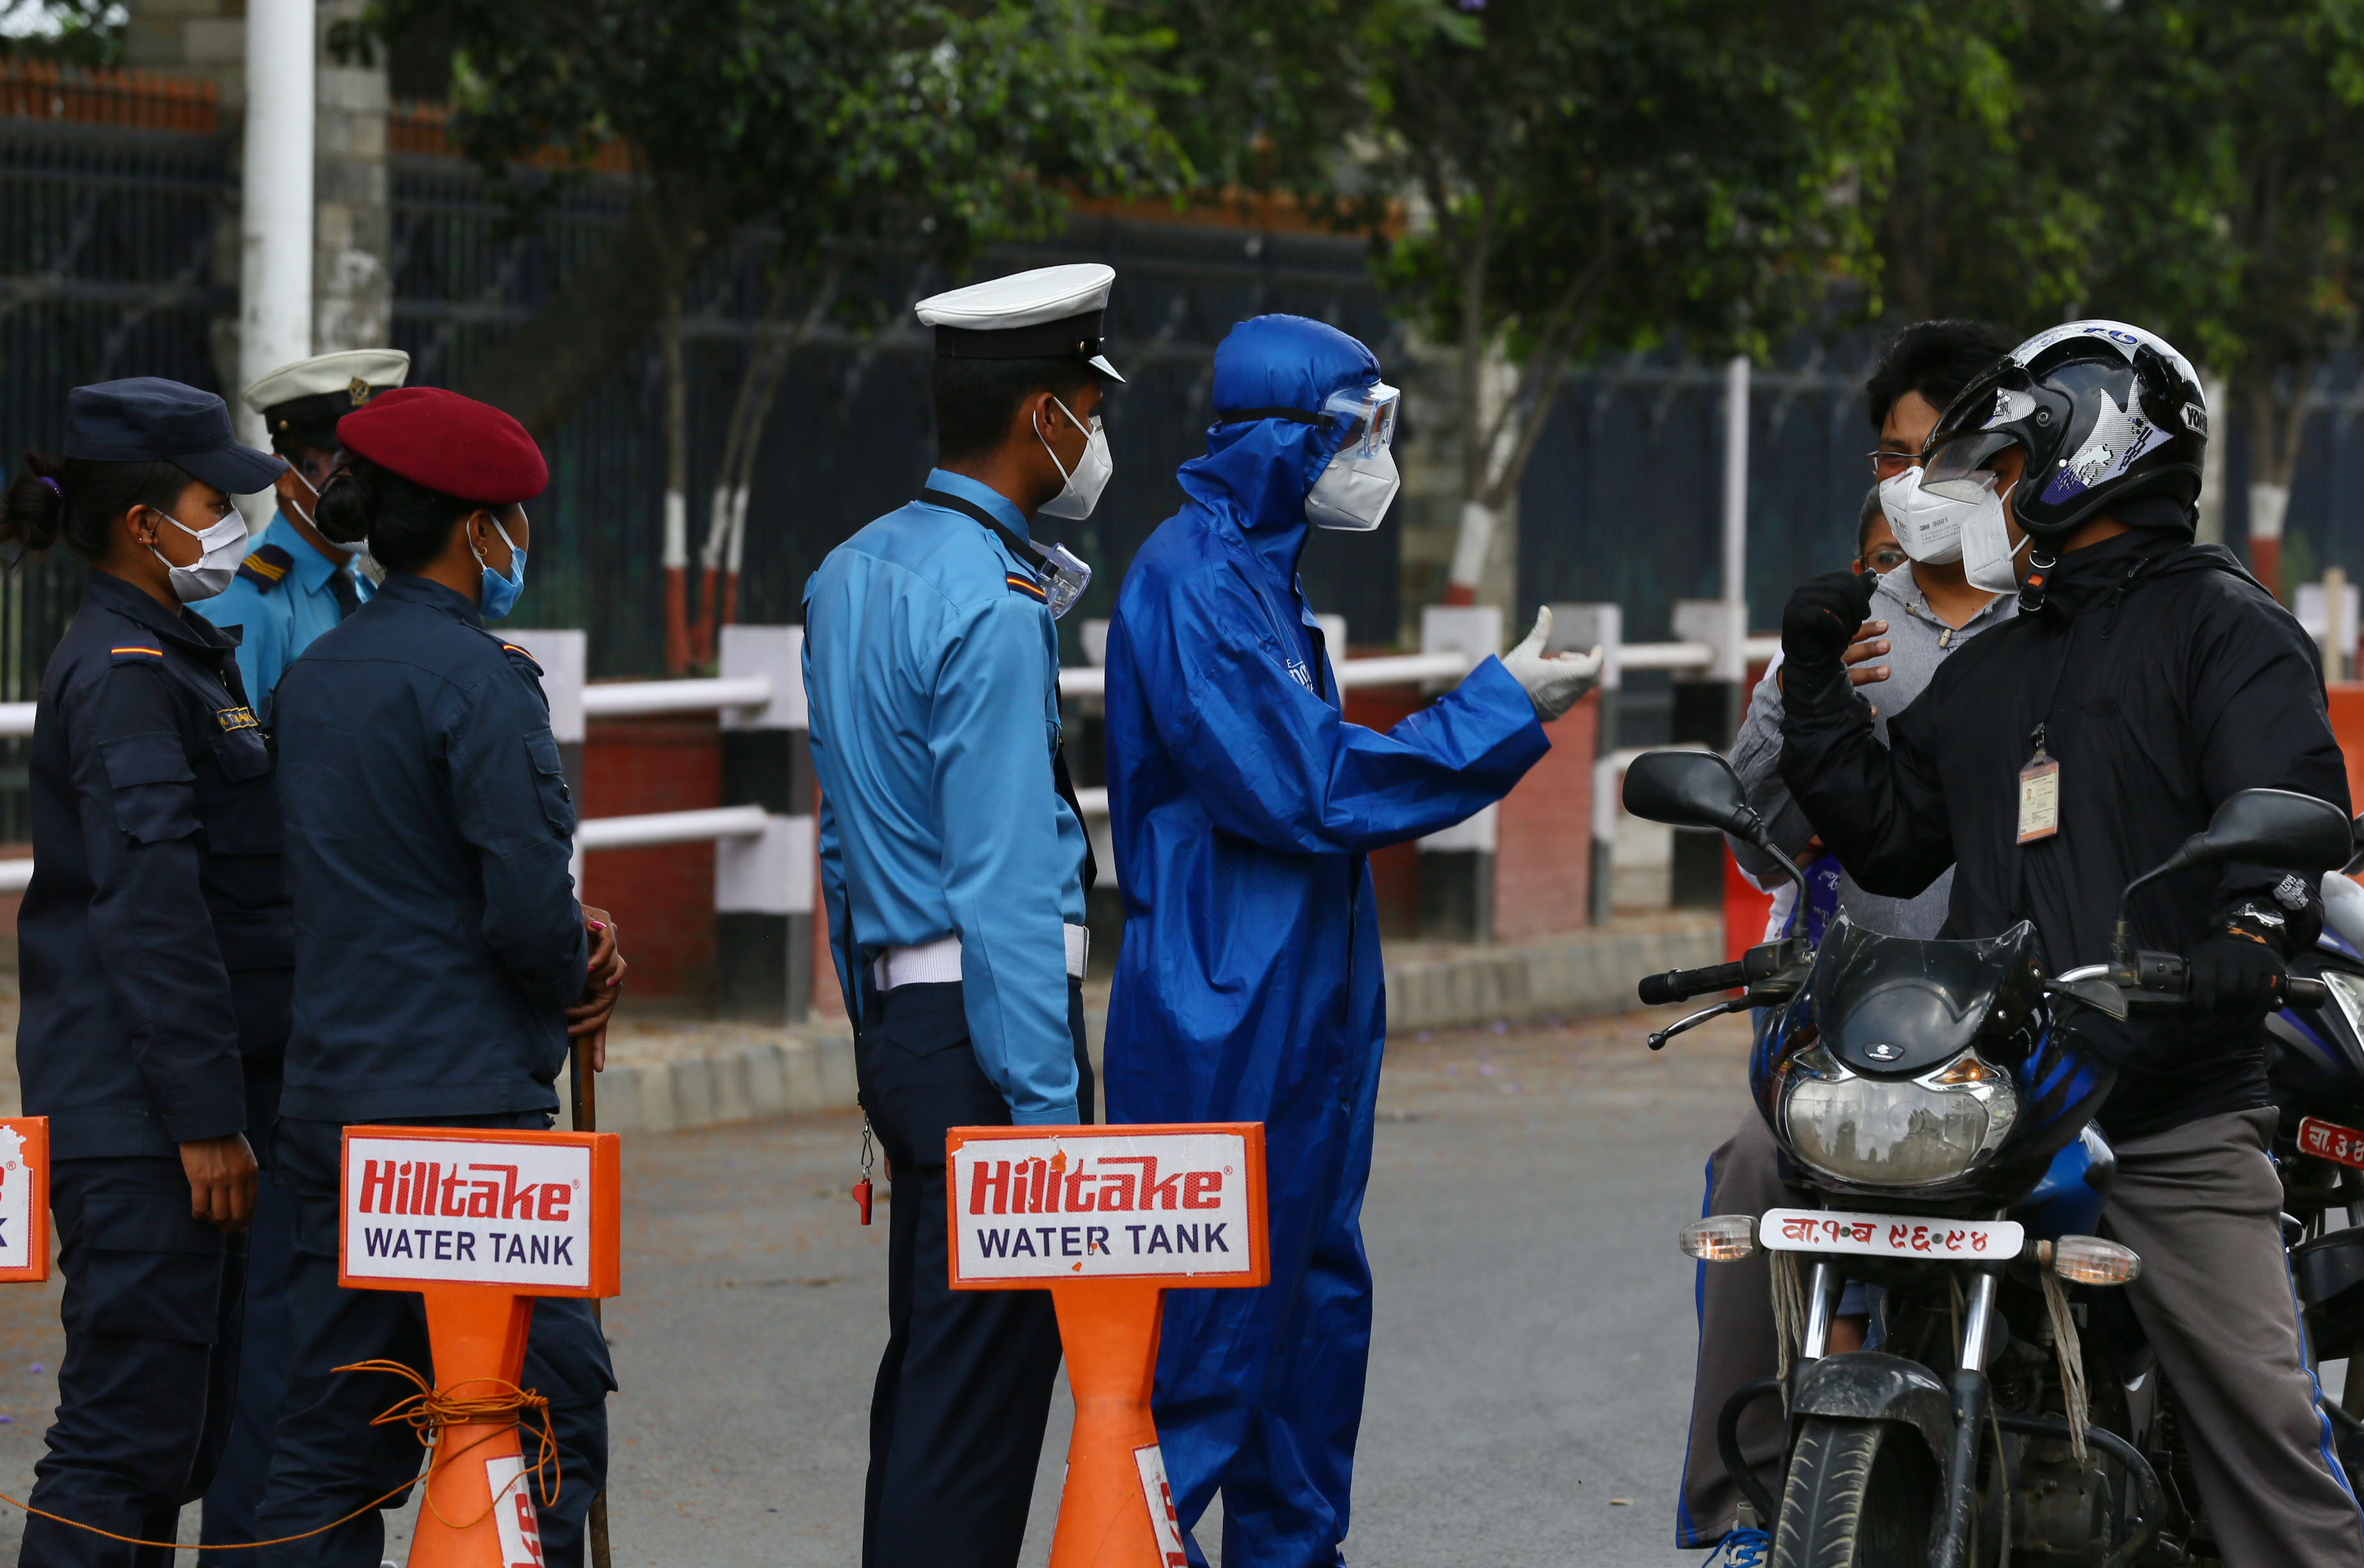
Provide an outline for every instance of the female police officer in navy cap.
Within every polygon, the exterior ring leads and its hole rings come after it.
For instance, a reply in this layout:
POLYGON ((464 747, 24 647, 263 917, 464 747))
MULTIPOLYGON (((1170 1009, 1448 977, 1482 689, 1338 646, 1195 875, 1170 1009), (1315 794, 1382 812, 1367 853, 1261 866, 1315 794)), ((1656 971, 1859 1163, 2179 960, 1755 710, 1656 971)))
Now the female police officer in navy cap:
MULTIPOLYGON (((391 1377, 333 1370, 374 1357, 428 1369, 424 1308, 415 1295, 339 1288, 337 1255, 340 1129, 353 1122, 542 1129, 551 1124, 571 1032, 591 1036, 595 1059, 623 967, 605 913, 578 905, 568 869, 575 820, 535 662, 485 627, 507 613, 523 584, 531 535, 523 505, 547 484, 544 458, 524 428, 501 411, 440 389, 410 388, 385 393, 338 422, 348 462, 323 489, 315 523, 331 542, 365 544, 387 574, 374 598, 318 639, 280 680, 274 709, 296 917, 296 1000, 279 1132, 280 1179, 296 1199, 296 1254, 289 1288, 295 1354, 255 1532, 265 1540, 322 1527, 416 1474, 421 1449, 406 1426, 370 1426, 408 1386, 391 1377)), ((587 1301, 550 1298, 536 1302, 522 1382, 551 1399, 563 1483, 539 1521, 545 1561, 579 1563, 585 1517, 604 1479, 609 1360, 587 1301)), ((263 1563, 378 1564, 383 1524, 374 1509, 324 1535, 256 1552, 263 1563)))
MULTIPOLYGON (((18 917, 23 993, 17 1056, 26 1113, 50 1118, 52 1204, 66 1282, 59 1405, 30 1500, 35 1507, 128 1538, 172 1541, 181 1505, 202 1495, 222 1448, 235 1385, 248 1225, 258 1171, 245 1134, 268 1129, 288 1026, 291 934, 271 759, 241 685, 232 639, 183 606, 222 591, 244 551, 245 529, 229 497, 269 487, 284 463, 235 444, 221 398, 171 381, 140 377, 72 391, 61 457, 28 456, 0 508, 0 539, 36 552, 62 541, 91 566, 81 606, 44 667, 28 770, 35 870, 18 917)), ((167 1563, 171 1550, 136 1547, 35 1516, 27 1519, 21 1562, 40 1565, 167 1563)))

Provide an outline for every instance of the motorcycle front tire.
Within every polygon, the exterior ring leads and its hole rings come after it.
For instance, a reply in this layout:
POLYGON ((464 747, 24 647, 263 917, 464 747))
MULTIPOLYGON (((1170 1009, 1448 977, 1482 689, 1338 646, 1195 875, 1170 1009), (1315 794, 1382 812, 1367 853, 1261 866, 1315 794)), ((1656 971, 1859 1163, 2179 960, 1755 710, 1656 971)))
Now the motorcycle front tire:
POLYGON ((1933 1522, 1938 1508, 1938 1473, 1921 1434, 1907 1426, 1889 1421, 1810 1417, 1803 1420, 1789 1465, 1772 1553, 1772 1568, 1923 1568, 1929 1553, 1933 1522))

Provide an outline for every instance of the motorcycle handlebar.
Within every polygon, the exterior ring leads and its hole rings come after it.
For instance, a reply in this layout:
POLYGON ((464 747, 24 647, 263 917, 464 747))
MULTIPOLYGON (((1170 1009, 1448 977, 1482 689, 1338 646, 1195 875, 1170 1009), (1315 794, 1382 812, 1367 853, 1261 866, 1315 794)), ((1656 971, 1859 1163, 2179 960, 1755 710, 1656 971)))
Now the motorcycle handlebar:
MULTIPOLYGON (((2189 964, 2180 955, 2147 951, 2136 954, 2135 972, 2140 989, 2127 995, 2130 1006, 2150 1009, 2168 1009, 2187 1004, 2191 982, 2189 964)), ((2327 1000, 2328 991, 2321 981, 2287 973, 2278 978, 2271 989, 2275 1008, 2294 1005, 2316 1005, 2327 1000)))
POLYGON ((1748 983, 1745 962, 1734 962, 1692 970, 1677 969, 1644 978, 1638 984, 1639 998, 1646 1006, 1662 1006, 1712 992, 1734 989, 1748 983))

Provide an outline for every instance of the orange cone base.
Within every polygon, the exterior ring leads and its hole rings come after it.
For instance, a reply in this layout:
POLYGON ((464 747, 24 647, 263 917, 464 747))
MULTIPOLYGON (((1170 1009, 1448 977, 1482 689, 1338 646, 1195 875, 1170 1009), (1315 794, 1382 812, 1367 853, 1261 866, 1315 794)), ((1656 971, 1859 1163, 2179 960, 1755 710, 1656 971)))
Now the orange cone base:
MULTIPOLYGON (((478 1424, 446 1427, 438 1438, 409 1557, 409 1568, 542 1568, 533 1478, 525 1469, 517 1425, 478 1424)), ((465 1395, 493 1391, 489 1379, 513 1385, 520 1378, 533 1298, 483 1286, 429 1284, 423 1287, 436 1384, 440 1393, 465 1395)))
POLYGON ((1185 1568, 1186 1561, 1149 1404, 1159 1336, 1163 1285, 1147 1281, 1076 1281, 1051 1285, 1076 1413, 1050 1568, 1185 1568))

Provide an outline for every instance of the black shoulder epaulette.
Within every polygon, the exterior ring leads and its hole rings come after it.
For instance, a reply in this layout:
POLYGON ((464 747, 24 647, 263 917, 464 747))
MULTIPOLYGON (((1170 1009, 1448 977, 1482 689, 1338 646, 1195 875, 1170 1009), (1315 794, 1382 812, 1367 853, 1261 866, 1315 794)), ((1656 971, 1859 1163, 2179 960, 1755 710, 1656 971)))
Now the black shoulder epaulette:
POLYGON ((1025 595, 1039 603, 1047 603, 1047 591, 1031 575, 1010 571, 1005 574, 1006 584, 1010 591, 1025 595))
POLYGON ((293 563, 292 555, 281 546, 265 543, 251 552, 238 568, 236 575, 252 584, 261 591, 268 593, 280 584, 293 563))
POLYGON ((502 642, 500 645, 505 652, 530 667, 538 677, 547 673, 526 648, 513 643, 502 642))
POLYGON ((161 665, 166 657, 161 646, 136 643, 110 647, 110 663, 145 663, 161 665))

